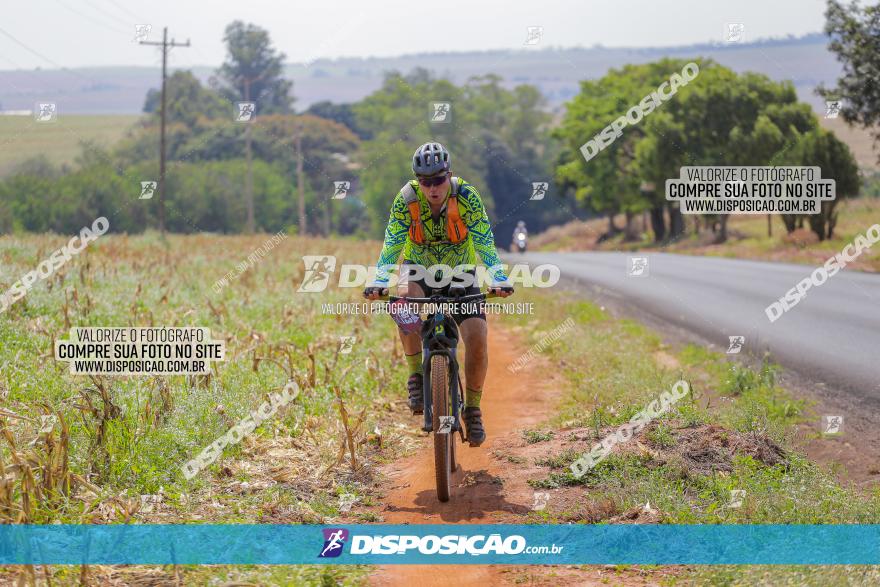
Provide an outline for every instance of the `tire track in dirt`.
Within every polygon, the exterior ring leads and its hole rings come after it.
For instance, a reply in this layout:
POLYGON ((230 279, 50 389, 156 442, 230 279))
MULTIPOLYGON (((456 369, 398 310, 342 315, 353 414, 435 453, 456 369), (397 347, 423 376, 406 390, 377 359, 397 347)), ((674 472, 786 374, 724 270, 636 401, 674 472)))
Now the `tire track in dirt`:
MULTIPOLYGON (((431 437, 425 438, 417 452, 403 461, 386 466, 382 472, 391 481, 383 500, 386 508, 381 512, 387 524, 442 524, 517 523, 532 509, 534 495, 525 475, 517 475, 516 467, 493 456, 493 452, 519 440, 522 430, 534 426, 549 417, 554 411, 560 386, 546 360, 538 356, 514 374, 505 368, 527 350, 516 344, 516 336, 490 318, 489 341, 489 369, 481 403, 488 440, 480 448, 472 448, 457 441, 455 454, 460 466, 452 478, 449 503, 437 501, 431 437)), ((379 567, 370 579, 371 584, 380 586, 413 585, 424 587, 453 583, 461 585, 493 585, 506 582, 500 566, 478 565, 390 565, 379 567)), ((412 425, 417 426, 418 420, 413 416, 412 425)), ((463 370, 463 352, 459 351, 463 370)))

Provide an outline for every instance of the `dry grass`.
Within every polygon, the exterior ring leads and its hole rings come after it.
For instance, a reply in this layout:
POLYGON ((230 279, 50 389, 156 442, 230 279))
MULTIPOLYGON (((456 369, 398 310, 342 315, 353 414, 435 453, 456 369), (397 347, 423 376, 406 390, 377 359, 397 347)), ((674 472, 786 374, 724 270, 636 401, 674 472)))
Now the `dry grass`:
MULTIPOLYGON (((323 294, 296 294, 305 270, 300 255, 320 253, 337 256, 341 263, 373 263, 379 243, 288 237, 261 261, 216 293, 213 284, 266 240, 265 235, 224 237, 203 235, 169 238, 166 246, 154 233, 136 237, 106 235, 7 310, 0 325, 0 523, 259 522, 294 523, 332 521, 338 514, 337 494, 370 486, 375 463, 407 445, 393 429, 403 362, 395 346, 392 321, 382 317, 322 315, 321 303, 360 301, 359 290, 330 288, 323 294), (205 376, 76 377, 53 358, 54 341, 78 326, 209 326, 213 338, 225 340, 227 358, 205 376), (290 381, 298 382, 302 393, 236 446, 227 446, 219 459, 188 482, 180 468, 290 381), (340 354, 340 337, 354 335, 357 341, 350 354, 340 354), (40 433, 40 417, 52 414, 58 419, 52 428, 40 433)), ((118 569, 95 567, 77 572, 53 567, 43 579, 31 568, 0 571, 0 582, 13 576, 27 583, 48 581, 127 584, 175 582, 174 569, 120 573, 118 569)), ((5 291, 67 239, 48 236, 0 237, 0 290, 5 291)), ((227 575, 229 568, 177 570, 195 583, 227 575)), ((325 571, 306 568, 287 571, 287 582, 316 582, 325 571)), ((256 568, 241 580, 278 584, 274 569, 256 568)), ((348 569, 330 574, 351 579, 364 571, 348 569)))

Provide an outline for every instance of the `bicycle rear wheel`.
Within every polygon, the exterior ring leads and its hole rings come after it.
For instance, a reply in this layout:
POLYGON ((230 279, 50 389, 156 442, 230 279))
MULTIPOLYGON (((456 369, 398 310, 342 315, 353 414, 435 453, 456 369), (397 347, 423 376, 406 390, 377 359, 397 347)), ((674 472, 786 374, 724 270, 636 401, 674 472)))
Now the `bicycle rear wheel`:
POLYGON ((441 355, 434 355, 431 359, 432 418, 437 496, 439 501, 444 502, 449 500, 449 487, 453 457, 452 455, 454 439, 453 430, 446 433, 437 433, 441 425, 441 418, 451 415, 451 409, 449 395, 449 382, 448 357, 441 355))

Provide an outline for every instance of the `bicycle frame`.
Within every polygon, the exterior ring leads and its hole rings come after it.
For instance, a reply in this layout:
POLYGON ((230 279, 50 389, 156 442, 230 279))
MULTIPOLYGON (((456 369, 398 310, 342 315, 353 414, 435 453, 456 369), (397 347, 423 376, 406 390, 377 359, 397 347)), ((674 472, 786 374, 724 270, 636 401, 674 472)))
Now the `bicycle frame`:
MULTIPOLYGON (((464 433, 460 418, 461 407, 463 400, 463 391, 460 376, 459 363, 457 359, 457 348, 460 338, 459 327, 451 316, 438 312, 429 316, 422 325, 421 333, 423 357, 423 381, 424 419, 422 430, 428 432, 433 431, 433 399, 431 391, 431 358, 436 355, 447 356, 449 369, 449 390, 454 420, 452 432, 458 431, 463 441, 465 440, 464 433)), ((441 296, 437 295, 427 298, 405 298, 408 302, 421 304, 430 303, 471 303, 485 300, 493 295, 480 293, 461 296, 441 296)), ((390 301, 405 299, 395 296, 387 296, 390 301)))
POLYGON ((461 386, 459 368, 459 364, 457 360, 457 346, 460 339, 458 326, 452 318, 441 313, 435 313, 422 324, 423 368, 424 376, 423 380, 424 416, 423 431, 430 432, 433 428, 432 422, 433 414, 433 399, 431 391, 431 358, 436 355, 445 355, 448 359, 450 395, 454 420, 452 431, 457 431, 463 434, 463 430, 460 424, 460 405, 462 400, 460 392, 461 386))

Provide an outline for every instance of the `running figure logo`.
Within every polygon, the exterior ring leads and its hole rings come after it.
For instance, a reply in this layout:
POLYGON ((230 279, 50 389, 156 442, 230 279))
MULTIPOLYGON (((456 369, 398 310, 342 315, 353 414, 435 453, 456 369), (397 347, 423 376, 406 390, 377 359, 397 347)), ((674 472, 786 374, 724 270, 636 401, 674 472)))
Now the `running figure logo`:
POLYGON ((648 257, 629 257, 628 276, 642 277, 648 275, 648 257))
POLYGON ((834 101, 826 101, 826 109, 824 118, 831 119, 838 118, 840 112, 841 106, 841 101, 836 100, 834 101))
POLYGON ((141 181, 141 193, 138 199, 151 199, 153 196, 157 187, 157 181, 141 181))
POLYGON ((451 103, 433 103, 433 112, 431 122, 449 122, 449 116, 451 112, 451 103))
POLYGON ((744 345, 745 340, 745 336, 729 336, 729 346, 727 350, 727 354, 738 354, 741 350, 744 345))
POLYGON ((546 507, 549 501, 550 496, 549 492, 534 492, 534 503, 532 509, 535 511, 543 511, 546 507))
POLYGON ((46 434, 52 431, 54 427, 57 422, 57 416, 49 414, 51 415, 44 415, 40 416, 40 427, 39 434, 46 434))
POLYGON ((57 118, 57 107, 55 103, 38 103, 35 114, 35 118, 37 122, 54 122, 57 118))
POLYGON ((742 507, 743 502, 746 495, 746 491, 741 489, 734 489, 730 491, 730 500, 728 504, 728 508, 738 508, 742 507))
POLYGON ((339 354, 350 354, 356 341, 356 336, 341 336, 340 339, 339 354))
POLYGON ((324 537, 324 546, 318 558, 331 558, 338 557, 343 551, 343 547, 349 536, 349 532, 347 529, 333 528, 322 529, 324 537))
POLYGON ((539 44, 542 38, 543 34, 543 26, 527 26, 527 38, 524 45, 535 45, 539 44))
POLYGON ((541 200, 545 197, 549 184, 548 182, 532 182, 532 193, 529 200, 541 200))
POLYGON ((455 422, 455 416, 439 416, 440 424, 437 431, 438 434, 449 434, 452 430, 452 428, 455 422))
POLYGON ((347 192, 350 188, 350 181, 334 181, 334 187, 335 191, 331 199, 343 199, 347 196, 347 192))
POLYGON ((742 41, 745 27, 743 23, 727 23, 726 42, 729 43, 738 43, 742 41))
POLYGON ((255 112, 255 102, 237 102, 237 111, 236 122, 252 122, 255 112))
POLYGON ((839 434, 842 432, 843 420, 843 416, 825 415, 823 418, 822 428, 823 434, 829 435, 832 434, 839 434))
POLYGON ((302 283, 297 291, 301 293, 315 293, 324 291, 329 283, 330 275, 334 272, 336 264, 336 257, 328 255, 311 256, 307 255, 303 257, 303 261, 306 268, 302 283))
POLYGON ((135 24, 135 36, 133 42, 147 41, 152 28, 151 24, 135 24))

